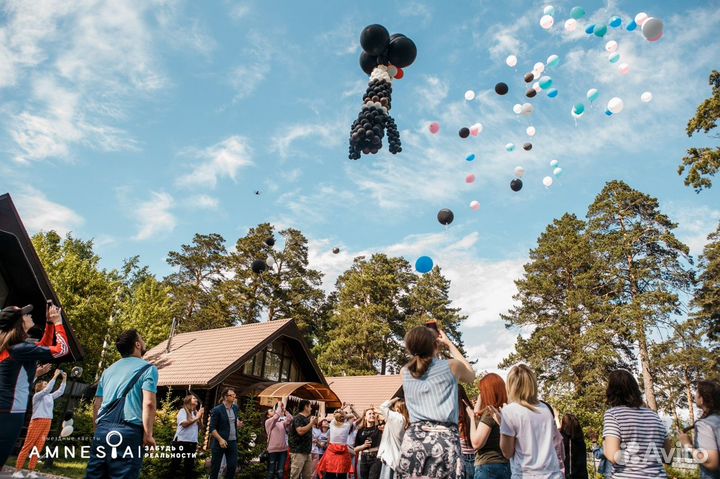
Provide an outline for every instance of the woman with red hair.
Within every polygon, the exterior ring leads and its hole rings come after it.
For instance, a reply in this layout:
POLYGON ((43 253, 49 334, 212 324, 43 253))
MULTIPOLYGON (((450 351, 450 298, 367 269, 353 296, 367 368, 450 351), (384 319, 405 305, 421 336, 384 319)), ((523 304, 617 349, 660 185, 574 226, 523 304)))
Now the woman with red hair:
POLYGON ((498 422, 494 418, 491 411, 495 408, 499 409, 507 403, 507 395, 505 383, 501 377, 494 373, 488 373, 478 383, 479 393, 474 410, 467 406, 467 415, 474 419, 470 421, 470 436, 472 445, 476 450, 474 479, 485 479, 489 478, 510 479, 511 473, 508 459, 504 457, 500 448, 500 430, 498 422), (475 420, 477 416, 481 417, 477 425, 475 420))

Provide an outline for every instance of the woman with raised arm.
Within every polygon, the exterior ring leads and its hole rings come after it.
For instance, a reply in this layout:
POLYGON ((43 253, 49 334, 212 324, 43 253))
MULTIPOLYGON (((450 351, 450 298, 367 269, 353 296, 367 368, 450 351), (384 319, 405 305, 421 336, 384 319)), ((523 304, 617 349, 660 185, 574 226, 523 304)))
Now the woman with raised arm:
POLYGON ((379 409, 385 418, 386 422, 378 452, 378 457, 382 463, 380 479, 394 479, 395 473, 399 463, 401 450, 401 444, 405 431, 409 425, 409 417, 405 401, 396 397, 382 403, 379 409))
POLYGON ((0 313, 0 425, 0 470, 4 465, 16 442, 23 424, 28 403, 30 386, 36 377, 48 373, 50 364, 37 368, 37 361, 47 362, 61 357, 69 353, 69 344, 67 335, 63 326, 60 307, 47 305, 46 310, 47 321, 42 339, 38 343, 28 342, 28 332, 34 325, 31 314, 32 304, 24 307, 11 306, 4 308, 0 313))
POLYGON ((470 436, 472 445, 476 450, 474 479, 510 479, 511 473, 508 459, 504 457, 500 448, 500 425, 493 417, 493 408, 500 409, 508 402, 505 383, 501 377, 494 373, 488 373, 478 383, 479 394, 474 409, 467 408, 468 415, 472 418, 470 436), (474 420, 479 417, 479 421, 474 420))
POLYGON ((324 479, 347 479, 348 475, 352 470, 352 459, 351 455, 353 440, 351 440, 352 433, 355 429, 355 425, 352 420, 356 417, 353 408, 352 413, 348 412, 344 408, 335 410, 333 414, 333 419, 330 423, 328 438, 328 445, 316 469, 317 473, 324 479))
POLYGON ((462 477, 464 466, 460 446, 458 425, 459 409, 458 381, 471 382, 476 378, 472 367, 459 350, 442 331, 437 331, 426 326, 419 326, 410 330, 405 337, 405 346, 412 359, 402 368, 403 387, 411 424, 403 437, 400 461, 396 472, 399 479, 409 478, 418 476, 436 479, 458 479, 462 477), (441 359, 437 358, 440 348, 446 348, 453 359, 441 359))

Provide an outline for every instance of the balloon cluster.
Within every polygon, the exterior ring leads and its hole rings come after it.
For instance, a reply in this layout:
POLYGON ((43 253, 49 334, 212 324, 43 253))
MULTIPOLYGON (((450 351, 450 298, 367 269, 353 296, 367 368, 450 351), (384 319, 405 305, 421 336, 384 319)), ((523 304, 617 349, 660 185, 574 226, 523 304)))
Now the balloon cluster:
POLYGON ((349 145, 349 159, 358 160, 362 154, 376 154, 382 147, 382 140, 387 132, 390 153, 396 154, 402 151, 399 133, 395 122, 389 113, 391 106, 392 80, 401 78, 405 75, 402 69, 412 64, 417 54, 416 46, 412 40, 401 34, 390 35, 383 25, 373 24, 364 28, 360 37, 360 43, 363 49, 360 58, 360 65, 364 72, 371 76, 363 100, 363 105, 358 117, 352 124, 349 145))

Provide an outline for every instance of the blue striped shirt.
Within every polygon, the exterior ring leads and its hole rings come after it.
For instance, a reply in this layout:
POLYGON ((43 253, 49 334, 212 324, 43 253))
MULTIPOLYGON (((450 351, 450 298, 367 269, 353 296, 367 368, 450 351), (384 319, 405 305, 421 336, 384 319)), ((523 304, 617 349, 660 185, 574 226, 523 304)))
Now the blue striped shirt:
POLYGON ((428 421, 457 424, 459 415, 458 381, 452 373, 448 360, 434 359, 424 375, 418 379, 413 378, 409 371, 403 367, 403 389, 411 423, 422 421, 428 421))

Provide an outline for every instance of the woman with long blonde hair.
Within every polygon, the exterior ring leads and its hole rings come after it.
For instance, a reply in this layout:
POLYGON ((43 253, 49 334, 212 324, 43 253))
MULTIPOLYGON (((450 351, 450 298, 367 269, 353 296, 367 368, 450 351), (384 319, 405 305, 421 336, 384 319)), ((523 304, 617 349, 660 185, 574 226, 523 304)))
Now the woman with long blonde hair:
POLYGON ((382 463, 380 477, 380 479, 393 479, 400 459, 401 447, 402 440, 405 431, 409 425, 409 417, 407 408, 404 400, 396 397, 382 403, 379 408, 386 420, 385 427, 383 431, 380 446, 378 452, 378 457, 382 463))
POLYGON ((503 454, 510 462, 512 477, 531 477, 540 479, 562 479, 563 475, 559 456, 556 447, 556 443, 562 444, 562 439, 557 429, 553 411, 549 406, 538 399, 538 390, 536 377, 531 368, 524 364, 518 364, 509 371, 507 379, 507 394, 509 403, 499 411, 496 407, 491 408, 494 417, 500 426, 500 448, 503 454))

